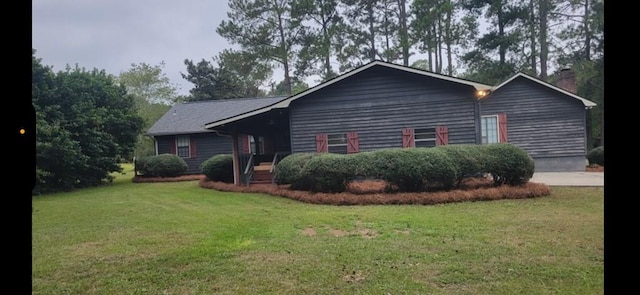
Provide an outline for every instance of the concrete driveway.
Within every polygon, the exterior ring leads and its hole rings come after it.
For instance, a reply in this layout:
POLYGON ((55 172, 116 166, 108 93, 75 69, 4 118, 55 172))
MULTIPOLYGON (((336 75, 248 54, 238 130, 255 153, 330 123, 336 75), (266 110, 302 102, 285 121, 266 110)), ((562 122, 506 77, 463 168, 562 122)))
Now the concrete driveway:
POLYGON ((543 183, 552 186, 604 186, 604 172, 536 172, 530 180, 530 182, 543 183))

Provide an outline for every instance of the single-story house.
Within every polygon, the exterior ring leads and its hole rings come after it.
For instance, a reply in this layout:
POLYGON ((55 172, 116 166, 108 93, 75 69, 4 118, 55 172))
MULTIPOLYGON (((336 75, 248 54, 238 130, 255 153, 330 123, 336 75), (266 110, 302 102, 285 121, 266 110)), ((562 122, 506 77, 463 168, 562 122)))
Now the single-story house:
MULTIPOLYGON (((194 155, 186 153, 188 141, 190 149, 197 150, 196 160, 190 162, 190 171, 194 173, 194 167, 215 153, 231 153, 234 157, 234 173, 237 184, 249 183, 255 175, 254 170, 268 171, 281 157, 290 153, 313 152, 354 153, 392 147, 429 147, 446 144, 481 144, 499 142, 508 142, 521 147, 535 159, 536 171, 585 171, 586 139, 586 111, 596 104, 576 95, 574 89, 553 85, 522 73, 517 74, 501 84, 494 86, 381 61, 374 61, 292 96, 193 103, 175 105, 148 132, 156 141, 156 153, 175 153, 189 159, 194 155), (255 143, 248 148, 243 144, 253 139, 255 143), (219 142, 219 148, 213 148, 213 141, 219 142)), ((571 86, 571 71, 562 71, 567 77, 571 86)))

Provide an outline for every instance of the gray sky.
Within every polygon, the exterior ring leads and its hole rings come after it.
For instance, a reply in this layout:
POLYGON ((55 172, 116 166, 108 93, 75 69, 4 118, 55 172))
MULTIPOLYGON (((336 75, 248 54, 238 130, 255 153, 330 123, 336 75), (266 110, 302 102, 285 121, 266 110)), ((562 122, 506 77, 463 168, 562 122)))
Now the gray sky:
POLYGON ((67 65, 73 66, 78 65, 87 69, 97 68, 114 75, 129 70, 133 63, 144 63, 155 65, 165 62, 164 72, 169 79, 180 88, 178 94, 187 94, 193 85, 182 78, 180 73, 186 73, 185 58, 196 62, 204 59, 209 61, 223 49, 233 47, 226 40, 218 35, 215 30, 219 23, 227 17, 228 6, 226 0, 189 0, 185 1, 153 0, 32 0, 32 47, 43 65, 52 66, 55 72, 64 70, 67 65))

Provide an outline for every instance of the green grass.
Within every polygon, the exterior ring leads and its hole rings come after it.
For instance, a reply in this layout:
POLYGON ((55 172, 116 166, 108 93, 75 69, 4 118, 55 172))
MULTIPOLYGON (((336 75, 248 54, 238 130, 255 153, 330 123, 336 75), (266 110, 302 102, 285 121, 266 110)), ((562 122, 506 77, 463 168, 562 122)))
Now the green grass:
POLYGON ((604 188, 585 188, 553 187, 551 196, 542 198, 462 203, 431 206, 330 206, 305 204, 283 198, 259 194, 229 193, 200 188, 197 181, 165 183, 132 183, 133 170, 127 165, 124 173, 108 186, 34 197, 32 223, 32 294, 581 294, 604 294, 604 188))

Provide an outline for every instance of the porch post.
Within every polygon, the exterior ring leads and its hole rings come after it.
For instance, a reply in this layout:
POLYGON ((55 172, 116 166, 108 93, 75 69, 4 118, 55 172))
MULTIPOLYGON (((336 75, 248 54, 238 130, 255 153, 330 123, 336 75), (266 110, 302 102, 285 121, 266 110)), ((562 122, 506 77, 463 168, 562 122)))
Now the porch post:
POLYGON ((234 185, 238 185, 237 186, 241 185, 240 179, 239 154, 238 139, 238 135, 237 130, 233 129, 231 136, 232 140, 232 147, 233 165, 234 181, 234 185))

